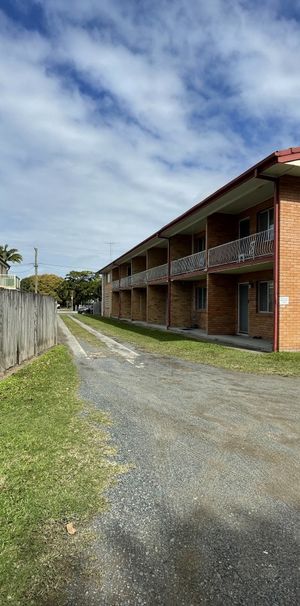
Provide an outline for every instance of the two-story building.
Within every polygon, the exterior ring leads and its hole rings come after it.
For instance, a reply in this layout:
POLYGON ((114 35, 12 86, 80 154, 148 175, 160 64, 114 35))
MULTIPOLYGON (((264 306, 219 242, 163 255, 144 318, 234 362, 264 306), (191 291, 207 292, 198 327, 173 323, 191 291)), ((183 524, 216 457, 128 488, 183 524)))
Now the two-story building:
POLYGON ((269 341, 274 351, 300 350, 300 147, 275 152, 165 226, 142 242, 102 269, 103 287, 102 314, 107 317, 146 322, 172 328, 197 328, 207 335, 243 335, 253 339, 269 341))

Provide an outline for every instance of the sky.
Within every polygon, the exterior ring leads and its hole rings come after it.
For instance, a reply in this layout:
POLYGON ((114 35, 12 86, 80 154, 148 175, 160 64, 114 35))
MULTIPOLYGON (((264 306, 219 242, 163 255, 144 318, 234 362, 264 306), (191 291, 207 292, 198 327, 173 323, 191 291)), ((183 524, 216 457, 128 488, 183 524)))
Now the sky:
POLYGON ((39 272, 65 275, 70 269, 99 269, 274 150, 300 145, 300 0, 251 0, 97 0, 0 0, 0 242, 20 250, 25 259, 12 272, 22 277, 33 273, 33 247, 39 247, 39 272))

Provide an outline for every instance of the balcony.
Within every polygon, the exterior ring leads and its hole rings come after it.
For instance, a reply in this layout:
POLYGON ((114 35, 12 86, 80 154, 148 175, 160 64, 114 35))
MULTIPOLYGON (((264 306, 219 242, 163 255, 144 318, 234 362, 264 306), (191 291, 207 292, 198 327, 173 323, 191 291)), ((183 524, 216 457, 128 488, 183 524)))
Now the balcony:
POLYGON ((19 290, 20 288, 20 278, 16 276, 10 275, 0 275, 0 288, 10 289, 19 290))
POLYGON ((132 276, 127 276, 120 279, 120 288, 130 288, 131 286, 131 280, 132 276))
POLYGON ((148 283, 153 281, 158 280, 165 278, 167 278, 168 272, 168 265, 167 263, 162 265, 148 269, 146 272, 147 276, 146 277, 148 283))
POLYGON ((177 275, 190 273, 205 269, 206 265, 206 251, 203 251, 172 261, 171 266, 171 276, 177 276, 177 275))
POLYGON ((114 280, 112 283, 112 289, 115 290, 119 289, 119 280, 114 280))
POLYGON ((134 287, 145 286, 147 283, 147 271, 143 271, 135 274, 132 274, 131 279, 131 285, 134 287))
POLYGON ((211 267, 221 266, 229 264, 242 263, 251 260, 255 260, 267 256, 273 255, 274 249, 274 230, 272 227, 271 229, 254 234, 216 247, 210 249, 208 255, 208 266, 211 267))

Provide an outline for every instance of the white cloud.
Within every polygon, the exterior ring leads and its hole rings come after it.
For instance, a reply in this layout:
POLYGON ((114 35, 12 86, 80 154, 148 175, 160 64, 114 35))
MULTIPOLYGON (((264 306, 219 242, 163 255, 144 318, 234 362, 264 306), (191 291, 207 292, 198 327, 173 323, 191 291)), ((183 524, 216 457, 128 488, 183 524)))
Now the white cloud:
POLYGON ((50 37, 29 31, 5 18, 0 19, 0 132, 2 144, 0 154, 0 197, 5 213, 1 237, 11 245, 20 247, 27 256, 34 245, 39 245, 41 258, 51 264, 98 268, 109 260, 109 241, 115 242, 115 256, 132 246, 207 194, 274 149, 299 144, 299 103, 300 81, 297 68, 300 42, 299 23, 278 13, 278 3, 269 2, 260 12, 242 3, 220 1, 188 3, 182 1, 151 3, 146 15, 133 12, 134 3, 82 1, 45 0, 42 4, 47 10, 50 37))

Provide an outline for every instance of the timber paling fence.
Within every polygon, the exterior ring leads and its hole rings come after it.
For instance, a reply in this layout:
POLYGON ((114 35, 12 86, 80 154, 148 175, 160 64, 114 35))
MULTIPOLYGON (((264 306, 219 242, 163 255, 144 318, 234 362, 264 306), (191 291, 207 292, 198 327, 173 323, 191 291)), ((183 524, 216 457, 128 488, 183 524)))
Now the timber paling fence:
POLYGON ((55 300, 51 297, 13 290, 3 289, 0 288, 0 372, 3 372, 43 352, 57 343, 57 313, 55 300))

